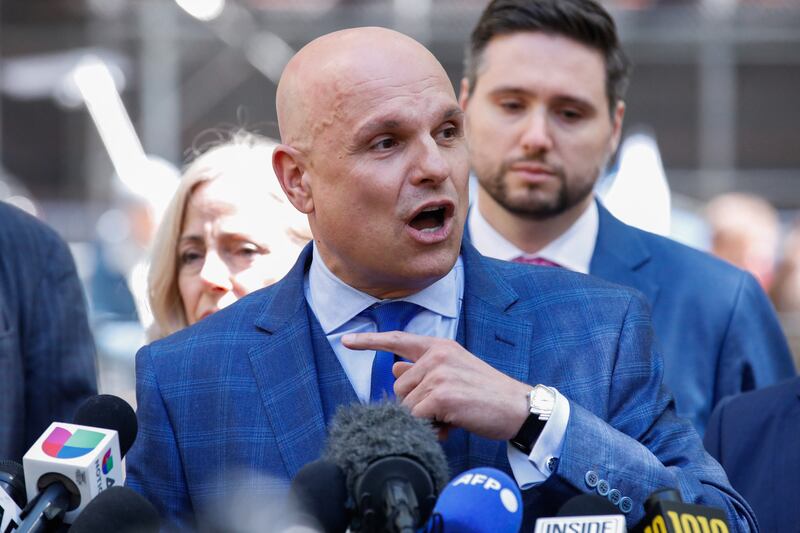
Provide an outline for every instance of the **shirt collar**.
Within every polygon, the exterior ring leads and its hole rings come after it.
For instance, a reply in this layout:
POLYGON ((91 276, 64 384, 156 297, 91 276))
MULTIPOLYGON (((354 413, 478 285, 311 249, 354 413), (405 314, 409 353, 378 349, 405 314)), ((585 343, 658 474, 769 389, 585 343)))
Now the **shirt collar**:
POLYGON ((470 211, 468 224, 471 242, 482 255, 503 260, 510 261, 520 256, 533 257, 540 257, 556 263, 571 270, 583 273, 588 273, 596 242, 599 226, 599 216, 596 202, 591 202, 589 206, 568 230, 535 254, 527 254, 503 237, 479 212, 477 197, 470 211))
MULTIPOLYGON (((328 269, 314 243, 312 261, 308 274, 308 293, 313 310, 326 335, 341 327, 369 307, 381 301, 344 283, 328 269)), ((450 318, 457 318, 461 301, 463 297, 463 263, 460 255, 455 265, 447 275, 419 292, 399 300, 412 302, 434 313, 450 318)))

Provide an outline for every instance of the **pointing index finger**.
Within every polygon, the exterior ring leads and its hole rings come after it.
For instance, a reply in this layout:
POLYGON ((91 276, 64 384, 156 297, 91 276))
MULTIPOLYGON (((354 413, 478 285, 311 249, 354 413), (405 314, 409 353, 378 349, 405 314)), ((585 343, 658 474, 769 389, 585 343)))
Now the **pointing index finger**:
POLYGON ((416 362, 429 348, 434 338, 400 331, 390 331, 392 332, 349 334, 342 336, 342 343, 348 348, 355 350, 371 350, 391 352, 411 361, 416 362))

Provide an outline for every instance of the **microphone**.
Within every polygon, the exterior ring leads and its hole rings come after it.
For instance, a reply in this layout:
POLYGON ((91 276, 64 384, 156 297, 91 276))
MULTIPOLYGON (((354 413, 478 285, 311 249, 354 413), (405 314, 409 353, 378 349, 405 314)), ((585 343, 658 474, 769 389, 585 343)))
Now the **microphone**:
POLYGON ((103 491, 124 481, 124 471, 121 462, 136 437, 137 427, 136 417, 131 407, 122 399, 109 395, 101 395, 87 399, 78 410, 75 424, 53 422, 23 457, 28 503, 21 513, 20 533, 45 531, 61 523, 71 523, 95 496, 103 491))
POLYGON ((570 499, 560 508, 556 517, 541 518, 537 520, 534 533, 586 532, 623 533, 627 531, 625 518, 621 511, 606 498, 592 494, 581 494, 570 499))
POLYGON ((0 465, 0 497, 0 532, 6 532, 16 530, 20 523, 20 514, 27 502, 25 491, 25 485, 23 467, 14 461, 6 460, 1 460, 0 465))
POLYGON ((118 533, 157 533, 160 528, 160 519, 157 511, 151 503, 131 488, 120 486, 113 486, 97 495, 85 508, 70 527, 69 533, 103 533, 111 531, 118 533))
POLYGON ((407 409, 395 403, 386 402, 367 405, 356 404, 338 410, 332 423, 325 457, 340 467, 345 472, 348 495, 352 498, 354 512, 351 531, 370 533, 381 531, 392 533, 412 533, 425 524, 434 506, 439 491, 447 482, 447 461, 430 422, 413 417, 407 409))
POLYGON ((299 470, 291 484, 290 491, 290 497, 299 509, 299 521, 305 523, 310 521, 312 526, 320 529, 326 533, 340 533, 346 530, 352 518, 351 514, 346 507, 348 496, 344 471, 334 463, 321 459, 307 464, 299 470))
POLYGON ((683 503, 679 490, 668 488, 655 491, 645 502, 645 517, 631 531, 635 533, 680 533, 698 531, 706 533, 729 533, 729 528, 724 510, 706 506, 683 503))
POLYGON ((472 469, 459 475, 447 485, 440 495, 425 533, 519 533, 522 521, 522 498, 516 482, 503 472, 493 468, 486 467, 472 469))

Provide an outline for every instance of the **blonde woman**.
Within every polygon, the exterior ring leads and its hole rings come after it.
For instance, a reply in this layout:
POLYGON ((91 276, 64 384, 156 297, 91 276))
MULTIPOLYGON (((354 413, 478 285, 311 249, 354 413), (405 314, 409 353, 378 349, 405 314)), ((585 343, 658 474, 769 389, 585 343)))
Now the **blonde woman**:
POLYGON ((205 151, 187 167, 156 234, 148 280, 148 298, 155 319, 147 335, 150 341, 164 337, 200 320, 255 290, 274 283, 289 270, 303 246, 311 237, 306 219, 288 203, 273 173, 271 159, 275 142, 255 134, 240 132, 227 141, 205 151))

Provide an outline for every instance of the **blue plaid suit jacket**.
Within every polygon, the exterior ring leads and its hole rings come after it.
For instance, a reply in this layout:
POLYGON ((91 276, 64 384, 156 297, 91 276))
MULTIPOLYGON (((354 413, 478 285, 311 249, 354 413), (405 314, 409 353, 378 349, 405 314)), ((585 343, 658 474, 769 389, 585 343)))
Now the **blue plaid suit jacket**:
MULTIPOLYGON (((651 492, 661 487, 678 487, 687 501, 722 507, 739 532, 756 528, 747 504, 731 489, 721 468, 708 456, 690 422, 675 417, 671 398, 661 386, 661 359, 651 351, 652 337, 648 309, 639 293, 561 269, 537 268, 485 259, 466 243, 462 249, 465 271, 465 297, 461 313, 467 349, 518 381, 554 385, 571 401, 571 413, 559 465, 547 481, 525 493, 525 522, 530 530, 536 517, 554 513, 569 496, 596 490, 586 482, 592 471, 634 502, 628 520, 631 525, 643 516, 642 503, 651 492)), ((223 495, 243 483, 227 473, 250 469, 270 476, 260 487, 266 500, 284 492, 289 481, 303 465, 321 456, 326 436, 326 423, 312 348, 308 312, 303 293, 303 276, 312 255, 307 247, 290 273, 280 282, 247 297, 190 328, 144 348, 137 354, 137 387, 140 433, 129 455, 129 484, 149 498, 174 526, 191 526, 193 513, 200 513, 213 497, 223 495)), ((494 441, 454 430, 445 446, 453 475, 467 468, 490 465, 510 473, 505 442, 494 441)), ((340 403, 355 395, 341 392, 340 403)))
POLYGON ((0 201, 0 459, 9 459, 20 462, 24 453, 53 421, 71 421, 80 402, 97 393, 95 362, 95 349, 87 318, 84 294, 68 247, 56 233, 40 221, 11 205, 0 201))

